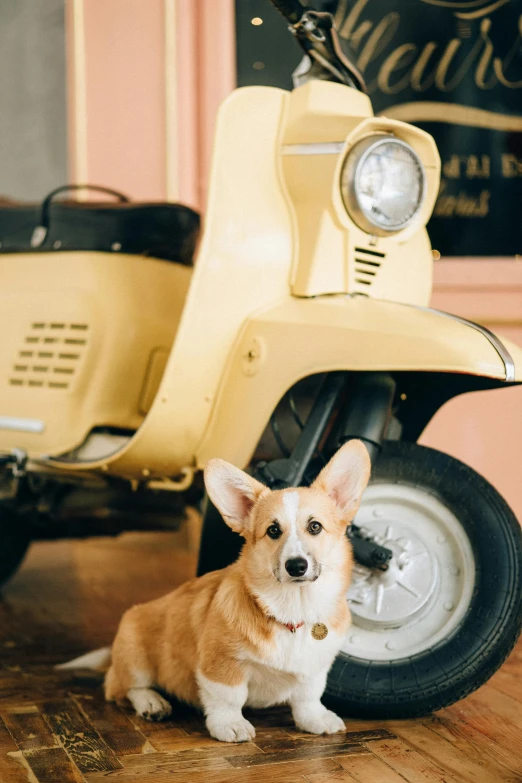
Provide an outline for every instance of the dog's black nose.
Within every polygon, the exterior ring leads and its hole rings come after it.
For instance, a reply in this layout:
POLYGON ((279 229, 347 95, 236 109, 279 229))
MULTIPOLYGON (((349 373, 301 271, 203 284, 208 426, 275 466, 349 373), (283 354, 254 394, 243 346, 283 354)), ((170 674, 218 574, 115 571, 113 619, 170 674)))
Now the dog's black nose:
POLYGON ((288 559, 285 563, 285 567, 289 575, 293 577, 299 577, 304 575, 308 567, 308 563, 306 559, 301 557, 288 559))

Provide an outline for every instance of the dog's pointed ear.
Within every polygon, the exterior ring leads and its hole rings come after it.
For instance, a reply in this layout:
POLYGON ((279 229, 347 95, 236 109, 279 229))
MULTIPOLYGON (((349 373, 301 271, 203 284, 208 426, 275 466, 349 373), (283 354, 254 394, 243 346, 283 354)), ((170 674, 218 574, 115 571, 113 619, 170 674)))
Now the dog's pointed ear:
POLYGON ((352 521, 359 507, 363 492, 367 485, 370 477, 371 464, 367 448, 360 440, 350 440, 341 447, 323 469, 311 487, 325 492, 331 497, 343 513, 344 519, 348 522, 352 521))
POLYGON ((211 500, 232 530, 244 536, 247 531, 250 513, 255 503, 264 492, 269 492, 268 488, 241 470, 226 461, 217 458, 209 460, 204 472, 204 479, 207 492, 211 500))

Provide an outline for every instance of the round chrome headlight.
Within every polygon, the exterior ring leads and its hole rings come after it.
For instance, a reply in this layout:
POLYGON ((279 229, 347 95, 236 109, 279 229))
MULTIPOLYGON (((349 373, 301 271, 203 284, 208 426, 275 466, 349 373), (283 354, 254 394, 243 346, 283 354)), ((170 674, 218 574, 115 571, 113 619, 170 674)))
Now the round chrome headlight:
POLYGON ((345 206, 354 222, 363 230, 373 234, 385 235, 405 228, 415 217, 421 208, 426 189, 424 165, 416 152, 406 143, 389 135, 375 135, 366 138, 357 143, 348 154, 344 163, 341 176, 341 191, 345 206))

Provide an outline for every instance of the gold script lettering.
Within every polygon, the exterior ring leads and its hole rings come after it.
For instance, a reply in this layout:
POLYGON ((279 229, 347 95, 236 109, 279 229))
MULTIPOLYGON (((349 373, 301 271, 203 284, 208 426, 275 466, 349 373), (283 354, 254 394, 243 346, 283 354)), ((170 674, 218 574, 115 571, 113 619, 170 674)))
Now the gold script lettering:
POLYGON ((460 178, 461 174, 460 165, 461 163, 459 155, 453 154, 449 159, 443 163, 442 170, 445 177, 452 179, 456 179, 460 178))
POLYGON ((391 12, 382 18, 369 37, 360 54, 357 61, 357 65, 360 70, 364 71, 372 61, 378 57, 385 49, 395 34, 398 28, 400 20, 400 15, 395 12, 391 12))
POLYGON ((449 159, 444 162, 442 167, 443 175, 448 179, 458 179, 464 175, 466 179, 473 179, 477 178, 486 179, 490 177, 491 173, 491 165, 490 156, 486 154, 479 156, 473 154, 469 155, 464 155, 452 154, 449 159))
POLYGON ((502 176, 506 178, 513 178, 518 176, 522 176, 522 159, 517 158, 517 155, 505 153, 501 155, 501 162, 502 176))
MULTIPOLYGON (((473 79, 479 89, 490 90, 499 83, 510 89, 522 89, 522 80, 515 80, 510 74, 510 69, 522 45, 522 14, 519 18, 515 41, 505 57, 495 56, 494 44, 490 36, 493 20, 485 16, 486 12, 493 13, 501 4, 484 6, 477 37, 463 57, 464 45, 462 38, 452 38, 447 42, 428 41, 421 50, 413 41, 394 46, 393 42, 401 21, 399 12, 389 12, 377 22, 363 18, 364 12, 368 10, 369 0, 357 0, 352 8, 348 10, 348 0, 340 0, 336 15, 337 24, 341 34, 358 53, 357 65, 363 73, 372 62, 384 54, 384 59, 379 68, 376 81, 369 86, 370 91, 377 86, 385 93, 396 95, 409 88, 416 92, 422 92, 435 85, 441 92, 450 93, 456 89, 474 67, 473 79), (392 76, 406 69, 410 69, 394 82, 392 76), (438 49, 441 55, 437 63, 434 56, 438 49)), ((447 0, 435 0, 431 3, 450 10, 447 0)), ((465 14, 454 12, 458 16, 464 18, 465 14)))
POLYGON ((407 88, 411 77, 410 73, 407 73, 393 85, 390 84, 390 78, 393 72, 402 68, 408 67, 415 59, 418 49, 416 45, 406 43, 394 50, 385 60, 379 71, 377 82, 381 91, 387 94, 396 94, 407 88))
POLYGON ((437 50, 438 46, 437 42, 427 42, 411 72, 411 85, 414 91, 421 92, 427 90, 433 85, 435 76, 434 72, 427 75, 424 81, 422 81, 424 72, 433 53, 437 50))
POLYGON ((434 212, 439 217, 455 217, 484 218, 489 212, 489 203, 491 194, 489 190, 482 190, 478 197, 470 196, 465 190, 460 190, 458 195, 445 195, 446 183, 443 181, 434 212))
POLYGON ((346 14, 347 0, 340 0, 336 16, 336 26, 339 31, 340 36, 351 42, 357 35, 356 30, 356 26, 362 13, 368 4, 369 0, 358 0, 343 21, 344 14, 346 14))
POLYGON ((467 179, 480 178, 484 179, 490 177, 490 159, 489 155, 482 154, 480 157, 476 155, 471 155, 467 156, 466 170, 465 175, 467 179))
POLYGON ((487 69, 491 62, 494 49, 488 34, 492 24, 490 19, 485 19, 481 22, 480 29, 481 35, 484 42, 484 49, 481 55, 476 71, 476 82, 480 89, 492 89, 498 82, 498 78, 493 74, 490 79, 486 82, 487 69))
POLYGON ((462 45, 462 41, 458 39, 452 39, 449 43, 437 68, 435 74, 435 83, 438 89, 444 92, 451 92, 460 84, 466 75, 482 46, 482 40, 478 39, 462 63, 457 69, 452 79, 446 81, 449 69, 456 54, 462 45))

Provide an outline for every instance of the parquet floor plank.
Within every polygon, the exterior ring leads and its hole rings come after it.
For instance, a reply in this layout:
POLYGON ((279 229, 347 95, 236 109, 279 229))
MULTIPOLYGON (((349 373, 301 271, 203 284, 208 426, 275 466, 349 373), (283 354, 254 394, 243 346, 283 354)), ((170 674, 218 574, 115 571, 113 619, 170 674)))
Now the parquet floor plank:
POLYGON ((491 687, 517 700, 522 708, 522 678, 514 671, 510 671, 503 667, 491 679, 488 684, 491 687))
MULTIPOLYGON (((24 765, 30 770, 34 778, 39 783, 85 783, 85 779, 71 759, 61 747, 38 749, 37 750, 23 754, 24 765)), ((26 775, 25 781, 32 781, 26 775)))
MULTIPOLYGON (((450 773, 442 756, 437 764, 424 754, 417 751, 400 738, 380 740, 371 744, 371 752, 411 783, 464 783, 463 778, 450 773)), ((343 762, 343 766, 349 770, 349 766, 343 762)))
POLYGON ((495 765, 501 765, 522 780, 522 735, 513 748, 504 747, 482 733, 457 715, 456 709, 454 707, 439 711, 436 715, 420 720, 424 725, 428 725, 430 729, 462 750, 469 758, 481 760, 486 766, 490 761, 495 765))
POLYGON ((144 734, 133 724, 131 719, 126 715, 115 705, 105 701, 102 691, 98 689, 90 698, 80 695, 76 696, 75 701, 80 710, 100 735, 107 747, 111 749, 116 756, 153 752, 154 748, 144 734))
POLYGON ((358 783, 357 779, 355 778, 345 770, 339 769, 341 770, 333 770, 329 772, 323 772, 308 774, 303 777, 309 783, 358 783))
POLYGON ((476 751, 476 747, 470 742, 466 749, 459 747, 453 742, 444 739, 428 726, 413 721, 403 721, 392 724, 395 734, 413 748, 436 764, 442 759, 444 763, 444 768, 459 778, 469 783, 516 783, 521 779, 504 766, 492 760, 480 756, 476 751))
POLYGON ((48 724, 40 713, 36 707, 30 707, 4 711, 1 716, 5 724, 19 749, 25 751, 56 747, 58 743, 56 738, 52 733, 48 724))
POLYGON ((3 783, 27 783, 28 777, 21 758, 21 753, 7 728, 0 717, 0 780, 3 783))
POLYGON ((350 757, 346 759, 338 757, 336 760, 351 776, 358 783, 405 783, 406 779, 382 760, 372 754, 371 757, 350 757))
POLYGON ((301 746, 286 748, 283 743, 274 752, 268 753, 257 753, 250 756, 237 755, 225 757, 232 767, 240 768, 264 765, 272 765, 282 762, 298 761, 307 758, 313 759, 322 758, 333 758, 338 755, 356 755, 369 754, 370 751, 366 749, 362 743, 354 743, 347 741, 340 741, 337 745, 305 742, 301 746))
POLYGON ((122 766, 114 754, 106 745, 98 733, 72 700, 44 702, 42 709, 44 714, 51 727, 54 734, 59 738, 60 744, 66 751, 81 772, 87 772, 99 770, 115 770, 122 766))
POLYGON ((519 703, 489 685, 459 703, 452 705, 451 712, 473 729, 503 751, 505 759, 509 765, 513 767, 518 757, 519 771, 522 777, 522 710, 519 703))
POLYGON ((87 783, 135 783, 184 783, 188 781, 192 783, 268 783, 304 783, 306 775, 321 773, 342 772, 341 766, 334 759, 324 758, 303 761, 273 764, 268 767, 233 768, 224 766, 212 769, 208 766, 203 769, 197 769, 177 766, 173 763, 166 760, 161 764, 146 766, 140 765, 139 772, 127 768, 110 773, 99 773, 87 775, 87 783))

